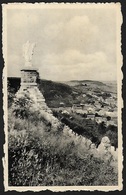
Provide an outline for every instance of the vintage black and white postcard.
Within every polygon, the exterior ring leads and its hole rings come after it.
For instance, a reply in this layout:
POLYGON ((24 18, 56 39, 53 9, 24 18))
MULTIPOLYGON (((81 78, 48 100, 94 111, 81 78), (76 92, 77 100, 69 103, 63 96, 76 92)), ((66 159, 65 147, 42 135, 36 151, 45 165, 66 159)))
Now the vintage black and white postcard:
POLYGON ((123 160, 122 149, 122 133, 121 110, 123 105, 121 88, 122 84, 122 77, 121 30, 122 20, 121 7, 120 3, 49 3, 37 3, 33 4, 29 3, 10 3, 2 5, 3 26, 3 54, 4 62, 3 77, 4 125, 5 139, 3 164, 4 170, 4 182, 5 190, 28 191, 26 190, 39 191, 48 189, 52 191, 65 191, 96 190, 107 191, 122 190, 122 172, 123 168, 122 164, 123 160))

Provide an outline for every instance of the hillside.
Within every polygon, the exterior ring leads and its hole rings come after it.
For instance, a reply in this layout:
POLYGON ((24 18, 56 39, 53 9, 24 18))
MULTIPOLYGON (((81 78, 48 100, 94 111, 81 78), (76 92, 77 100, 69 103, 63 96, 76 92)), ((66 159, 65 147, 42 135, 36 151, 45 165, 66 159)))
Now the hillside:
MULTIPOLYGON (((40 90, 43 94, 46 100, 47 105, 50 107, 58 107, 60 104, 60 102, 64 102, 66 105, 67 106, 71 106, 73 101, 73 88, 70 86, 66 84, 55 82, 47 80, 44 80, 40 79, 39 82, 38 86, 40 90)), ((9 77, 8 80, 8 86, 9 86, 8 90, 11 91, 14 95, 17 92, 20 87, 20 78, 13 77, 9 77)))
MULTIPOLYGON (((75 112, 68 113, 66 112, 60 112, 63 110, 59 106, 61 101, 65 103, 64 109, 67 109, 67 105, 71 105, 75 102, 80 103, 82 100, 87 101, 92 99, 94 92, 85 93, 87 100, 83 97, 82 89, 76 86, 70 86, 66 84, 44 80, 39 80, 39 88, 45 98, 47 103, 53 111, 53 115, 40 109, 36 110, 36 106, 35 102, 29 101, 29 97, 26 95, 20 98, 12 104, 14 95, 20 86, 20 78, 8 78, 8 98, 9 102, 8 117, 8 132, 9 176, 9 185, 12 186, 87 186, 109 185, 107 186, 117 185, 117 149, 115 151, 115 147, 117 148, 117 128, 113 126, 106 127, 104 123, 97 124, 96 122, 85 118, 85 115, 81 115, 75 112)), ((97 99, 98 95, 105 95, 101 89, 101 93, 95 92, 97 99)))
POLYGON ((80 80, 82 81, 76 80, 71 80, 73 81, 68 81, 63 83, 70 85, 68 86, 72 86, 76 88, 80 88, 83 92, 88 90, 90 89, 92 91, 97 91, 95 90, 101 91, 115 93, 117 92, 117 88, 116 81, 107 81, 101 82, 101 81, 85 80, 80 80))
MULTIPOLYGON (((61 102, 63 102, 66 107, 72 106, 73 104, 88 103, 88 104, 94 102, 94 100, 98 101, 98 98, 101 97, 103 98, 110 97, 112 94, 116 96, 116 83, 113 84, 109 83, 103 83, 99 81, 91 81, 87 80, 79 81, 69 81, 64 83, 45 80, 40 79, 39 81, 39 85, 38 86, 40 90, 43 94, 46 100, 47 105, 50 107, 55 107, 53 108, 59 107, 61 102)), ((9 91, 10 89, 12 93, 16 93, 20 86, 20 78, 9 77, 8 79, 9 87, 9 91)))
POLYGON ((29 112, 26 108, 28 115, 22 118, 20 114, 17 118, 17 112, 21 112, 22 108, 18 109, 16 105, 16 107, 9 108, 8 127, 8 148, 9 170, 9 186, 84 186, 117 185, 117 161, 112 154, 106 153, 106 151, 102 149, 98 150, 95 148, 89 148, 89 144, 91 144, 88 139, 82 138, 78 140, 76 139, 79 137, 72 133, 71 136, 68 133, 68 127, 66 127, 62 124, 56 128, 53 126, 47 126, 45 119, 43 118, 43 114, 38 111, 37 112, 32 108, 29 112), (102 150, 102 154, 98 152, 102 150))

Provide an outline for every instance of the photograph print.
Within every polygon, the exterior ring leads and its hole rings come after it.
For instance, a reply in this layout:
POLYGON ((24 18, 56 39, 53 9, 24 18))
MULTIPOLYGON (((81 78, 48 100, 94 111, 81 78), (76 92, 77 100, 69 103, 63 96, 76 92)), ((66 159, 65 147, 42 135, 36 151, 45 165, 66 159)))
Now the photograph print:
POLYGON ((122 20, 121 7, 120 3, 77 3, 73 4, 71 3, 37 3, 33 4, 29 3, 10 3, 2 5, 3 35, 2 33, 4 63, 3 74, 4 129, 5 137, 4 152, 5 154, 3 162, 4 170, 4 182, 5 190, 27 191, 28 190, 38 191, 48 189, 52 191, 83 190, 95 190, 110 191, 122 189, 122 127, 121 116, 122 100, 121 93, 122 77, 121 30, 122 20))

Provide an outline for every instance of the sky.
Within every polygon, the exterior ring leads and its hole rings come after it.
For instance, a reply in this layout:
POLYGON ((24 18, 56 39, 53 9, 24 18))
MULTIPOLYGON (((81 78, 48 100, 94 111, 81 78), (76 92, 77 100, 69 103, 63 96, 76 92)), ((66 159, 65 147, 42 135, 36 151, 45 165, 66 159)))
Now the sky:
POLYGON ((25 61, 23 57, 22 47, 28 40, 32 43, 36 43, 33 56, 32 63, 35 68, 38 68, 40 74, 40 78, 44 79, 57 81, 78 80, 116 80, 117 74, 117 64, 116 47, 117 43, 116 22, 116 9, 107 9, 106 6, 99 9, 96 7, 86 8, 84 7, 80 9, 75 7, 71 9, 62 9, 62 7, 58 9, 55 8, 51 9, 50 8, 46 9, 40 8, 38 9, 34 6, 33 10, 28 8, 22 9, 7 9, 7 18, 6 22, 7 34, 7 62, 8 76, 20 76, 20 69, 24 67, 25 61))

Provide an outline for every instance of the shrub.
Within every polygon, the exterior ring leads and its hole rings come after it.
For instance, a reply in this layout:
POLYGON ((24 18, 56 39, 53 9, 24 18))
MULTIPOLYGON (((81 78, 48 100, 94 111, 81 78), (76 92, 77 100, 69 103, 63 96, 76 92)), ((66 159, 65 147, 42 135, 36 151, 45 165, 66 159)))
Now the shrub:
MULTIPOLYGON (((28 97, 25 99, 18 99, 17 101, 11 109, 9 109, 9 116, 8 125, 9 127, 8 144, 9 176, 9 185, 14 186, 38 186, 40 185, 45 186, 50 185, 54 186, 60 185, 65 186, 76 185, 117 185, 117 174, 111 165, 106 162, 106 163, 102 160, 94 157, 88 150, 79 144, 78 145, 74 143, 73 138, 63 134, 63 129, 64 125, 60 124, 55 132, 54 126, 50 128, 50 124, 51 116, 44 112, 42 113, 38 111, 33 110, 29 101, 28 97)), ((81 116, 75 117, 73 114, 73 121, 66 116, 62 119, 62 114, 55 112, 55 116, 56 115, 66 123, 79 134, 83 134, 87 136, 92 137, 97 142, 95 134, 92 134, 91 128, 86 128, 86 119, 81 120, 81 116)))
POLYGON ((28 118, 31 113, 31 110, 30 110, 32 106, 33 102, 29 96, 29 95, 24 93, 24 95, 18 98, 15 98, 12 109, 15 116, 16 117, 21 118, 23 119, 28 118))
POLYGON ((47 132, 46 125, 38 118, 37 127, 34 122, 30 121, 30 129, 27 128, 23 129, 23 123, 27 123, 27 119, 16 119, 16 129, 9 132, 9 144, 8 148, 9 152, 9 185, 14 186, 35 186, 44 185, 42 186, 51 185, 56 186, 63 185, 61 186, 68 185, 102 185, 117 185, 117 175, 114 171, 110 164, 105 163, 101 160, 92 156, 89 152, 79 145, 75 146, 73 139, 69 137, 62 134, 62 131, 56 132, 47 132), (81 157, 78 152, 78 151, 81 151, 81 157), (20 126, 20 132, 18 127, 20 126))

